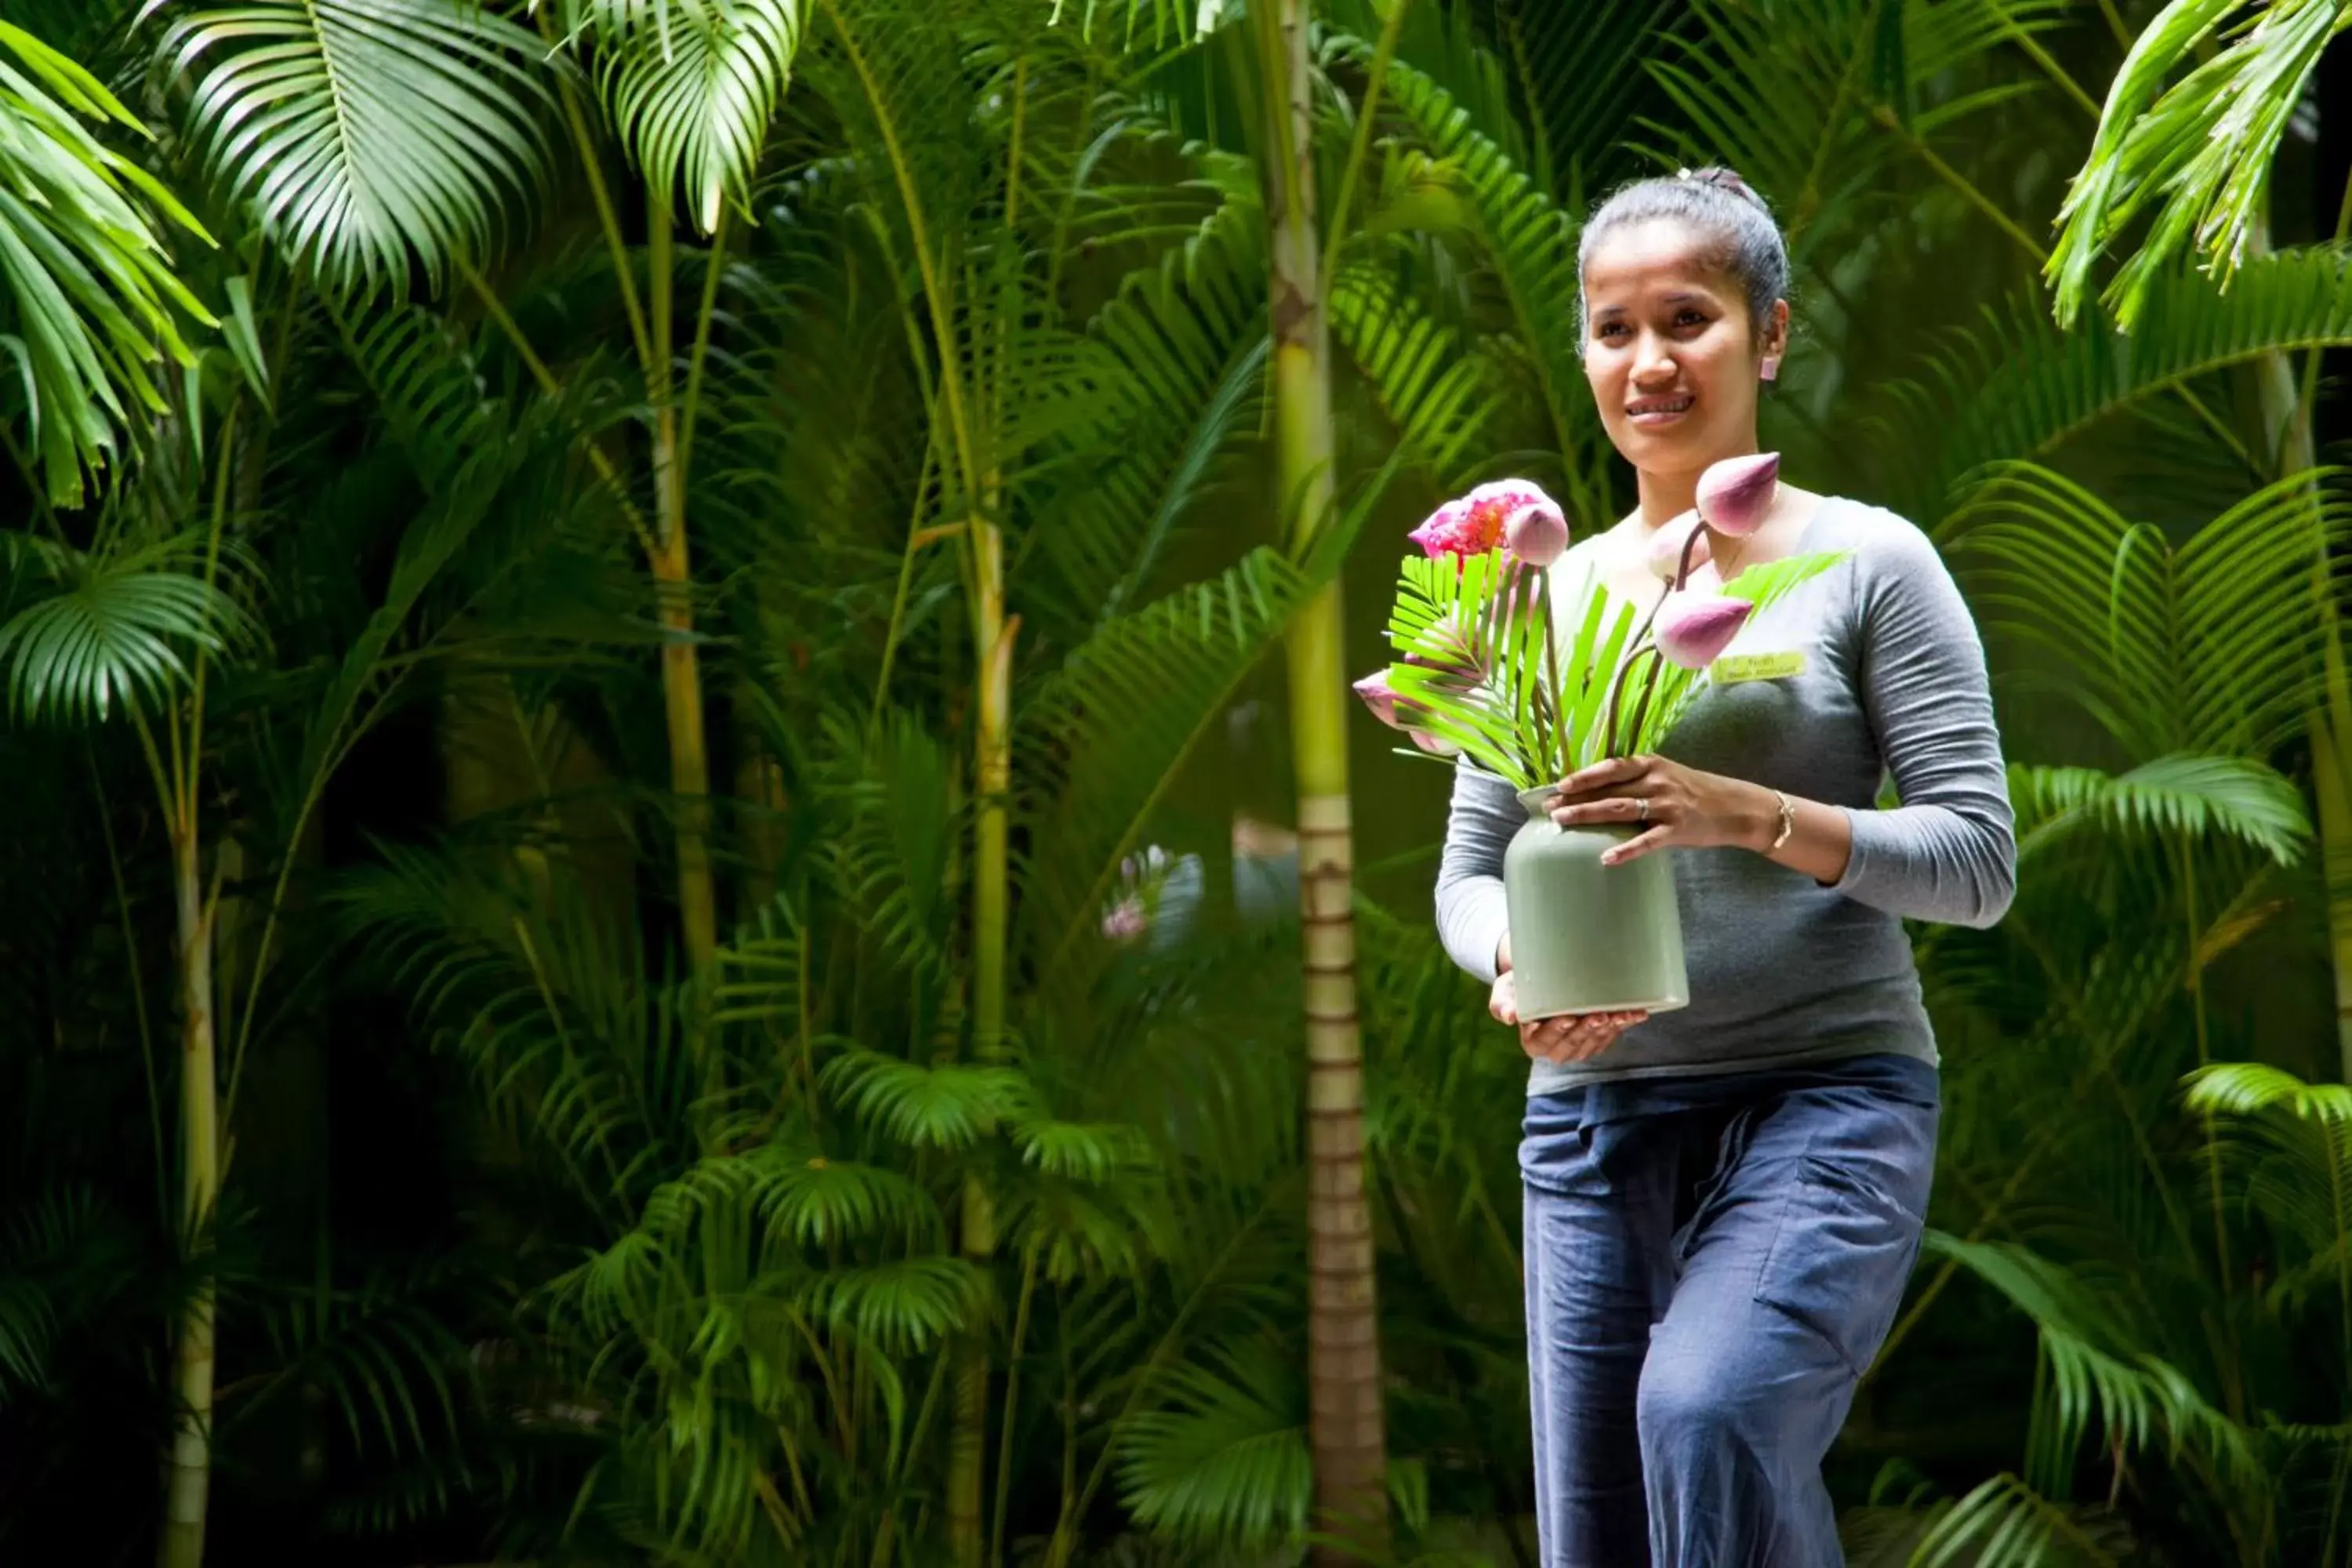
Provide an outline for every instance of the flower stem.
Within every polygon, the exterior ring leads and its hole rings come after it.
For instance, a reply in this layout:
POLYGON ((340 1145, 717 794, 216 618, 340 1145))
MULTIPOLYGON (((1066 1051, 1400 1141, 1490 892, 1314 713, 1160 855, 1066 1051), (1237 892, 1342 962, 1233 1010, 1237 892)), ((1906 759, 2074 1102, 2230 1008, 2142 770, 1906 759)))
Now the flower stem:
POLYGON ((1654 645, 1641 645, 1637 637, 1637 646, 1626 655, 1614 676, 1602 722, 1604 747, 1601 759, 1620 755, 1616 745, 1618 710, 1625 682, 1634 665, 1643 653, 1654 652, 1654 645))
POLYGON ((1643 688, 1635 708, 1627 740, 1628 750, 1637 750, 1651 702, 1658 685, 1663 679, 1663 660, 1655 643, 1644 650, 1654 657, 1654 672, 1651 680, 1643 688))

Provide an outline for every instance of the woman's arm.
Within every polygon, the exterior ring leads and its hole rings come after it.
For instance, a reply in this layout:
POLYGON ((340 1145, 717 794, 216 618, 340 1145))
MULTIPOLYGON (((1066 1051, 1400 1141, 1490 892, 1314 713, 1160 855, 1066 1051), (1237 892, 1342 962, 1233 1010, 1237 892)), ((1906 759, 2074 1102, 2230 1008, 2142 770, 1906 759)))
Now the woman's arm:
POLYGON ((1603 857, 1613 865, 1666 847, 1744 847, 1808 875, 1857 901, 1908 918, 1976 926, 1991 925, 2006 911, 2015 887, 2013 821, 1979 639, 1963 600, 1931 543, 1913 526, 1887 513, 1857 584, 1859 695, 1878 749, 1902 803, 1887 810, 1836 805, 1790 796, 1790 832, 1781 841, 1781 796, 1766 787, 1644 755, 1600 763, 1564 780, 1554 818, 1564 824, 1650 825, 1647 830, 1603 857))
POLYGON ((1979 927, 1999 921, 2013 896, 2015 853, 2013 817, 1980 639, 1966 605, 1933 544, 1915 527, 1887 514, 1870 551, 1872 567, 1858 585, 1862 638, 1858 676, 1864 710, 1901 803, 1892 809, 1835 808, 1847 821, 1852 847, 1833 888, 1854 900, 1908 918, 1979 927))
POLYGON ((1508 783, 1465 764, 1458 764, 1435 889, 1436 921, 1441 940, 1452 959, 1466 972, 1490 985, 1507 963, 1507 915, 1502 875, 1505 852, 1526 816, 1508 783))

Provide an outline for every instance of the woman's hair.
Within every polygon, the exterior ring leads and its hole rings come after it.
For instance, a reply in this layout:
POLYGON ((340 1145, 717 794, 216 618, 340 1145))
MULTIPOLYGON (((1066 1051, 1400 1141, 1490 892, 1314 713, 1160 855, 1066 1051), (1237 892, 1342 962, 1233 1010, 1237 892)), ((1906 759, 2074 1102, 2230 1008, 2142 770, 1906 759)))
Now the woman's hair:
POLYGON ((1590 331, 1582 279, 1595 248, 1618 227, 1667 219, 1680 223, 1705 237, 1711 263, 1741 285, 1749 314, 1751 332, 1760 336, 1769 323, 1772 305, 1786 295, 1790 277, 1783 236, 1768 205, 1734 171, 1713 166, 1637 181, 1621 187, 1603 200, 1584 224, 1578 248, 1578 325, 1580 342, 1590 331))

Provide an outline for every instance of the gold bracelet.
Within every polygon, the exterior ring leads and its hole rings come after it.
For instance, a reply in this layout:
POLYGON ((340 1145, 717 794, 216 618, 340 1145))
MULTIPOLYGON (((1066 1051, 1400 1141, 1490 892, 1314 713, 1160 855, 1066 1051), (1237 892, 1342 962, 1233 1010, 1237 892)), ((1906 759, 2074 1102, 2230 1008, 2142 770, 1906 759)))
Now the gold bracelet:
POLYGON ((1777 836, 1765 852, 1768 856, 1778 852, 1786 843, 1792 833, 1795 820, 1794 805, 1785 794, 1776 789, 1772 791, 1779 804, 1778 815, 1779 829, 1777 836))

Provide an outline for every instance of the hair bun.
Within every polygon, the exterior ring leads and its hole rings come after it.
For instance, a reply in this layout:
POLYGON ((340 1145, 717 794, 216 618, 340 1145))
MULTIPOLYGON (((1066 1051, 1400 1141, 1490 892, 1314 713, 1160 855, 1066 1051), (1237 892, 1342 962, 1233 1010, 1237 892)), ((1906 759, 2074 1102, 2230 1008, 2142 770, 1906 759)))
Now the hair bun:
POLYGON ((1715 165, 1696 170, 1685 168, 1677 171, 1677 178, 1710 186, 1744 198, 1760 207, 1766 206, 1761 197, 1733 170, 1726 166, 1715 165))

